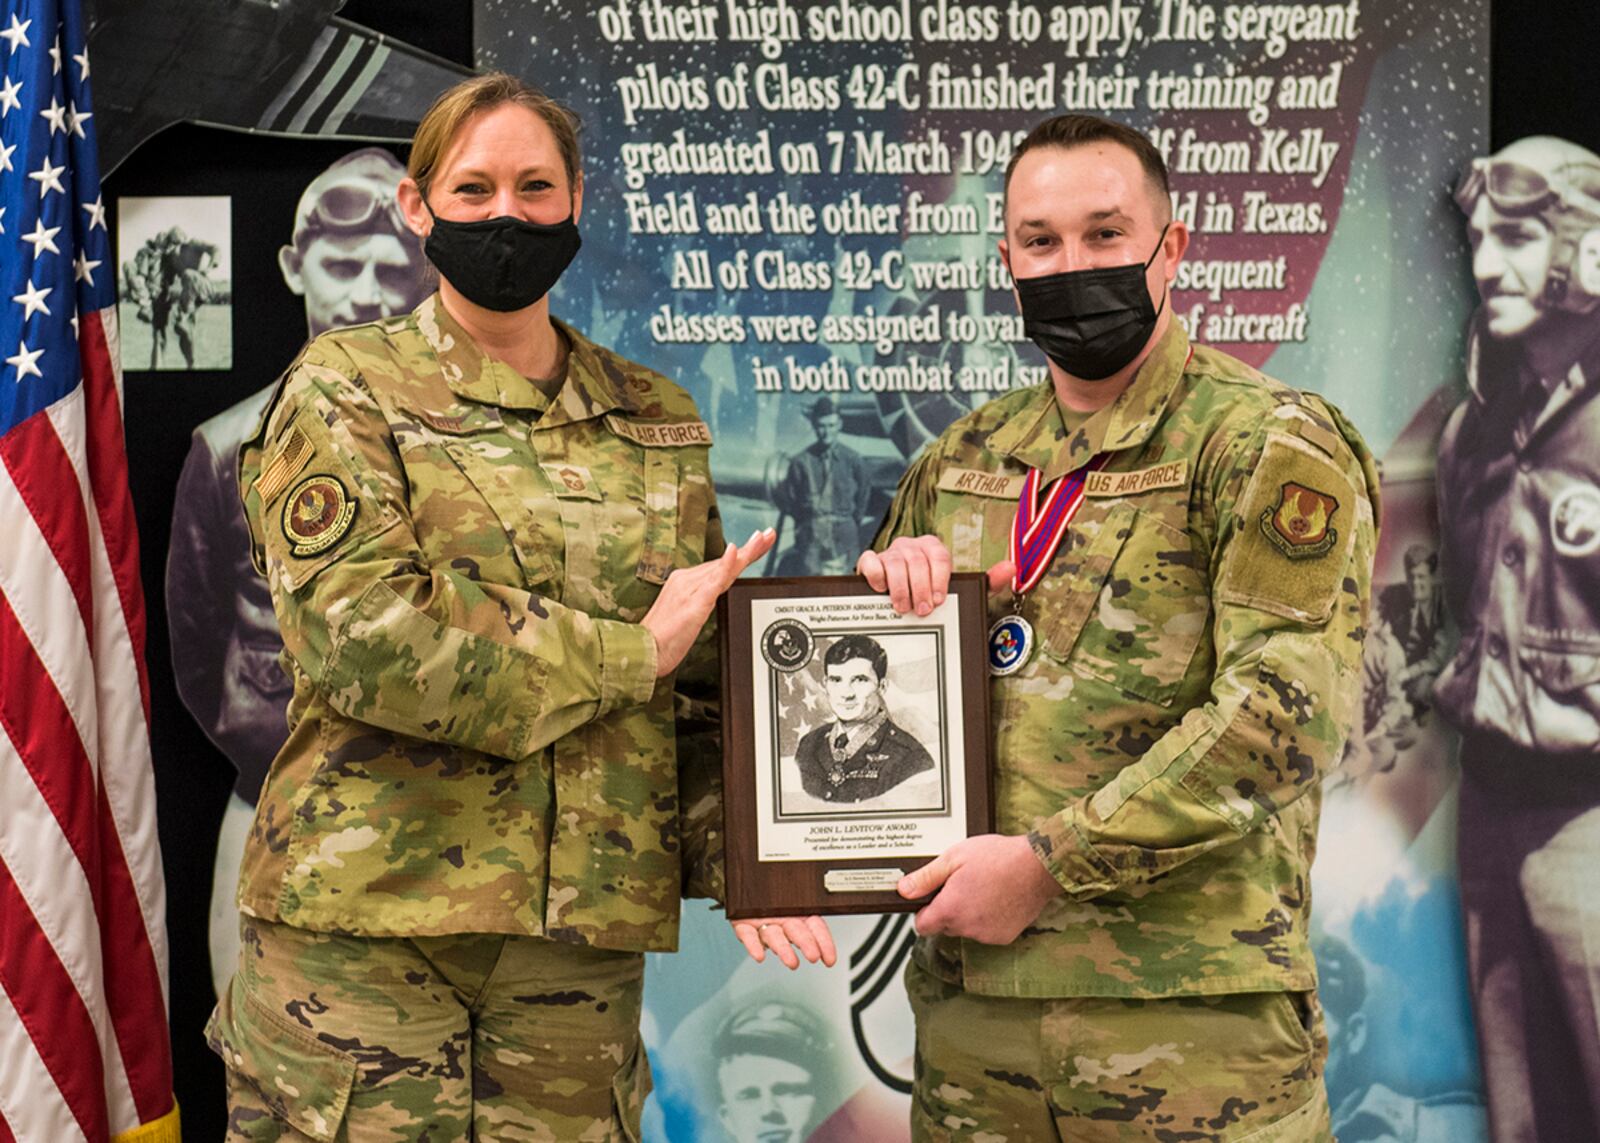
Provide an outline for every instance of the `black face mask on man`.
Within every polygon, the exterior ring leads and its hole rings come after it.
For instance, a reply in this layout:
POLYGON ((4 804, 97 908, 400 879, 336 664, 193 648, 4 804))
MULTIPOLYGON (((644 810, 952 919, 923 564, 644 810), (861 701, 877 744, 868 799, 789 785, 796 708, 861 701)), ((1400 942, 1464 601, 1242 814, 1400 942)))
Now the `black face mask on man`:
POLYGON ((581 236, 572 215, 558 224, 538 225, 509 215, 469 222, 440 219, 424 198, 424 204, 435 224, 423 244, 424 253, 447 281, 469 301, 493 311, 509 312, 525 308, 546 295, 573 260, 581 245, 581 236))
POLYGON ((1140 352, 1154 330, 1160 310, 1152 306, 1144 276, 1168 232, 1166 227, 1146 263, 1073 271, 1015 280, 1024 322, 1024 333, 1052 360, 1072 376, 1088 381, 1102 380, 1120 371, 1140 352))

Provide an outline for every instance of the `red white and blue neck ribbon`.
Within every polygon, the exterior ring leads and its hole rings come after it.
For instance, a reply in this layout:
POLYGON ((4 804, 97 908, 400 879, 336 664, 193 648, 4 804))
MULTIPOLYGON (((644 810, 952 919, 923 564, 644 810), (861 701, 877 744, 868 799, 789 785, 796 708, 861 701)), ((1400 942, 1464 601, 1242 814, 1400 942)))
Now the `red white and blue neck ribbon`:
POLYGON ((1034 587, 1052 562, 1060 543, 1083 500, 1088 476, 1103 466, 1109 454, 1101 454, 1076 471, 1065 475, 1052 482, 1040 503, 1040 470, 1031 468, 1025 477, 1011 531, 1009 554, 1015 569, 1012 582, 1013 591, 1018 598, 1034 587))

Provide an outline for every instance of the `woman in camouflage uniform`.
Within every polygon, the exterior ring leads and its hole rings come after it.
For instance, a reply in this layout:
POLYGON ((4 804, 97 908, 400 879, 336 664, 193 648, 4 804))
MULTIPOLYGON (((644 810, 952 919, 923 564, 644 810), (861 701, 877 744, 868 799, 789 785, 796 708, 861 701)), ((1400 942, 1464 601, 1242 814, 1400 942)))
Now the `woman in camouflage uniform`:
POLYGON ((724 544, 708 469, 709 433, 685 390, 550 318, 546 293, 576 253, 583 192, 574 120, 562 107, 513 77, 486 75, 444 93, 419 125, 399 205, 441 275, 438 292, 411 314, 324 333, 302 350, 241 456, 240 478, 258 561, 270 582, 294 687, 289 733, 263 788, 241 874, 242 962, 207 1031, 228 1069, 230 1139, 635 1139, 649 1072, 638 1038, 643 952, 675 948, 680 894, 715 894, 720 803, 703 710, 715 684, 715 655, 702 629, 718 594, 774 541, 769 530, 740 548, 724 544))

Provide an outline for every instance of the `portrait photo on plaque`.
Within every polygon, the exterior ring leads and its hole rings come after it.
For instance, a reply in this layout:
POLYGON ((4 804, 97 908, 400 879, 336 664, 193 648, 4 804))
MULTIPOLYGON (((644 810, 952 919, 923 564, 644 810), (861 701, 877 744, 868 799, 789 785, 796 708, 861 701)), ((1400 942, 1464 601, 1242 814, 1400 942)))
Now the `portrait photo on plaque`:
POLYGON ((896 615, 886 596, 872 591, 856 576, 742 580, 731 588, 723 605, 724 778, 730 916, 807 912, 865 912, 914 907, 893 891, 900 877, 969 835, 988 831, 990 818, 983 577, 955 577, 947 600, 927 616, 896 615))

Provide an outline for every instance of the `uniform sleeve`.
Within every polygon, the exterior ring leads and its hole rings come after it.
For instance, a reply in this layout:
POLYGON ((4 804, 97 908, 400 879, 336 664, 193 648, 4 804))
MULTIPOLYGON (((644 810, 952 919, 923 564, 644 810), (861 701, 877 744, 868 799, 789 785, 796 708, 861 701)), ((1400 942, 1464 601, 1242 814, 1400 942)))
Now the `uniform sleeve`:
POLYGON ((873 550, 881 551, 900 536, 915 537, 933 532, 933 519, 937 496, 938 464, 934 456, 934 445, 929 445, 902 475, 892 502, 871 545, 873 550))
POLYGON ((245 495, 254 538, 261 547, 286 648, 329 704, 342 714, 399 734, 450 743, 508 758, 525 757, 593 718, 648 699, 655 686, 656 650, 652 636, 640 625, 599 619, 514 587, 474 579, 468 567, 431 565, 421 549, 408 508, 406 479, 385 418, 353 367, 336 349, 313 347, 289 375, 263 445, 260 471, 245 495))
MULTIPOLYGON (((676 674, 674 698, 678 757, 680 836, 682 840, 683 897, 708 897, 720 902, 725 899, 724 870, 720 674, 716 620, 713 613, 676 674)), ((726 545, 719 512, 713 500, 708 522, 704 559, 720 558, 726 545)))
POLYGON ((1129 889, 1245 836, 1307 793, 1341 758, 1344 739, 1358 719, 1362 655, 1376 534, 1376 480, 1357 436, 1355 450, 1331 430, 1311 433, 1319 444, 1278 427, 1235 436, 1206 484, 1214 503, 1217 533, 1211 557, 1216 667, 1207 701, 1194 709, 1111 782, 1040 823, 1029 835, 1033 848, 1069 896, 1082 900, 1129 889))

